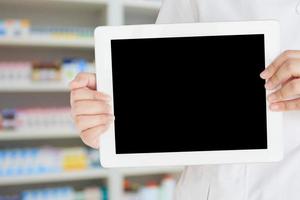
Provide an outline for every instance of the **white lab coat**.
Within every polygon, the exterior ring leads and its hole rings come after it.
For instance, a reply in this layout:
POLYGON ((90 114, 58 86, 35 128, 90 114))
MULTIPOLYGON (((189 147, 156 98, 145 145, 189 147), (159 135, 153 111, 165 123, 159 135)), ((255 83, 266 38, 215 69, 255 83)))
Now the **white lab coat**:
MULTIPOLYGON (((260 164, 238 164, 216 165, 192 166, 186 168, 179 181, 176 193, 176 200, 300 200, 300 112, 284 113, 284 133, 285 155, 284 160, 278 163, 260 164)), ((244 20, 271 19, 279 20, 281 25, 281 50, 294 49, 300 50, 300 0, 165 0, 158 17, 157 23, 174 23, 197 22, 231 21, 244 20)))

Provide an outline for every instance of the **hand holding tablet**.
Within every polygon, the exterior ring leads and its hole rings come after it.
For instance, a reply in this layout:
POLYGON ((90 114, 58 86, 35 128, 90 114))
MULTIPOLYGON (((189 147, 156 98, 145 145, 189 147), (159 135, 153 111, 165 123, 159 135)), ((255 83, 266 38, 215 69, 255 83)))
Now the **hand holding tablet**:
POLYGON ((98 90, 108 94, 113 97, 113 112, 115 116, 115 122, 101 138, 101 163, 106 167, 131 166, 175 165, 211 164, 219 163, 254 162, 265 162, 278 160, 282 157, 281 136, 281 114, 267 112, 266 94, 263 80, 258 77, 260 73, 279 53, 279 30, 277 22, 268 22, 258 21, 250 22, 205 23, 195 24, 159 25, 127 26, 119 27, 100 27, 95 31, 97 78, 98 90))
POLYGON ((99 148, 99 135, 103 133, 107 130, 114 118, 114 117, 111 113, 110 97, 100 92, 96 91, 96 78, 95 74, 91 73, 79 73, 75 78, 70 84, 71 91, 70 96, 70 101, 72 114, 75 124, 80 131, 80 136, 83 142, 87 145, 93 148, 99 148))

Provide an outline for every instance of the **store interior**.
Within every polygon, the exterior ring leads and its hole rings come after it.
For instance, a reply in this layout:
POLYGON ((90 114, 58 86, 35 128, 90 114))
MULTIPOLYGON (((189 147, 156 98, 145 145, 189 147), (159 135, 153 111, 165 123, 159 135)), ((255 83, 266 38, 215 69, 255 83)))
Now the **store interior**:
POLYGON ((172 200, 177 180, 183 168, 177 167, 128 168, 106 169, 101 167, 98 150, 91 149, 83 144, 72 121, 70 112, 68 83, 80 72, 95 72, 94 55, 94 43, 93 34, 95 27, 138 24, 151 24, 155 23, 161 4, 160 0, 0 0, 0 200, 167 200, 172 200))

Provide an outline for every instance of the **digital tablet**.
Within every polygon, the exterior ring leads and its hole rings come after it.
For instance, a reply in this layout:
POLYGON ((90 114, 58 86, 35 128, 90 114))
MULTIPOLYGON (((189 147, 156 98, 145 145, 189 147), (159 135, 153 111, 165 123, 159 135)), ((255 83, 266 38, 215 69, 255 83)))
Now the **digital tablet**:
POLYGON ((279 44, 279 24, 274 21, 239 22, 151 25, 124 26, 118 27, 98 27, 95 32, 95 44, 97 80, 97 89, 111 96, 115 120, 107 132, 100 137, 100 154, 101 162, 104 167, 154 166, 191 165, 229 163, 262 162, 279 161, 282 157, 282 113, 270 112, 266 100, 265 82, 259 76, 266 66, 280 53, 279 44))

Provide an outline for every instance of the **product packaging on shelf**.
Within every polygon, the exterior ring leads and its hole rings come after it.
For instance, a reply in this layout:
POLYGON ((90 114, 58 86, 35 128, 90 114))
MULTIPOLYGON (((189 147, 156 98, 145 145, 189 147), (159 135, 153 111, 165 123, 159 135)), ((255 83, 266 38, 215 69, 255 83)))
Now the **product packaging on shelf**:
POLYGON ((10 177, 25 176, 40 175, 58 173, 68 172, 73 171, 81 171, 90 169, 95 168, 100 168, 99 157, 97 158, 98 162, 96 165, 95 158, 95 154, 91 152, 97 150, 89 150, 84 147, 61 148, 51 147, 41 147, 39 148, 28 148, 10 149, 6 149, 0 150, 0 177, 10 177))
POLYGON ((89 39, 93 38, 93 34, 94 28, 92 27, 69 27, 41 26, 37 27, 32 25, 30 20, 26 19, 0 19, 0 37, 16 38, 29 37, 44 39, 61 39, 68 40, 85 39, 89 39))
POLYGON ((25 19, 3 19, 5 20, 0 20, 0 37, 5 37, 3 36, 10 37, 20 37, 29 36, 31 27, 31 24, 29 20, 25 19))
POLYGON ((17 61, 13 62, 12 61, 8 62, 0 61, 0 85, 8 87, 12 85, 19 86, 38 83, 40 82, 49 83, 59 83, 63 86, 66 86, 78 73, 83 72, 94 72, 95 70, 94 64, 88 62, 84 59, 78 58, 67 58, 60 61, 46 62, 42 61, 26 62, 21 62, 17 61))
POLYGON ((4 195, 0 194, 0 200, 108 200, 107 193, 107 188, 105 187, 91 186, 93 187, 87 187, 82 190, 76 190, 73 188, 69 186, 64 186, 66 187, 46 188, 27 190, 20 192, 20 194, 8 195, 4 195))
POLYGON ((70 108, 68 107, 52 107, 48 108, 19 108, 11 109, 11 108, 0 110, 0 135, 2 130, 7 131, 13 131, 13 133, 18 132, 35 133, 40 134, 52 132, 52 133, 57 132, 74 132, 75 135, 76 130, 73 122, 71 117, 70 108))

